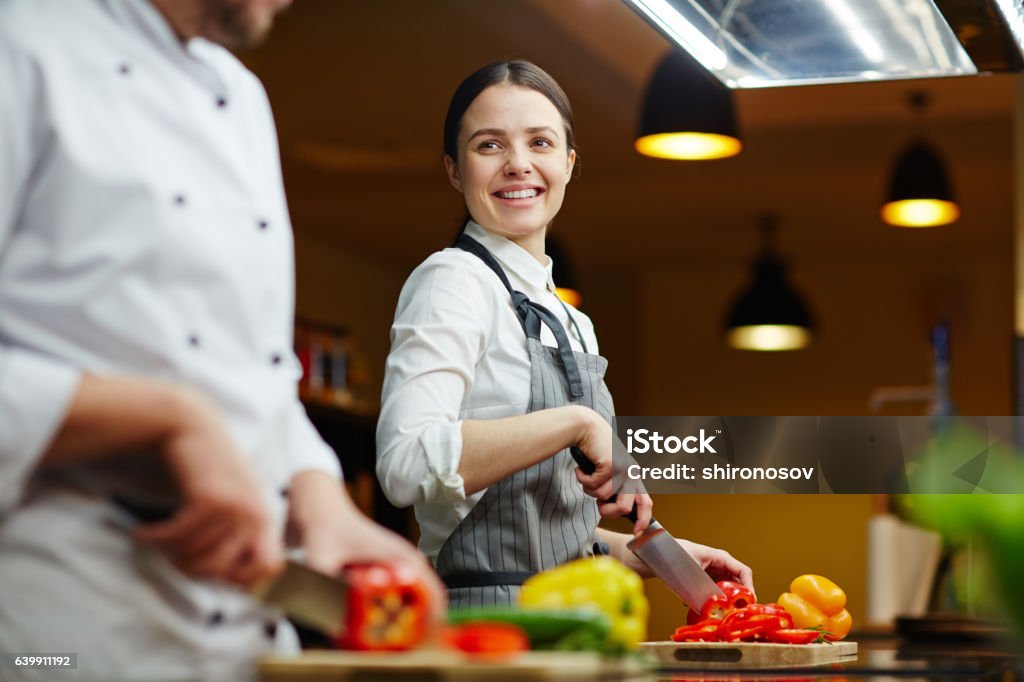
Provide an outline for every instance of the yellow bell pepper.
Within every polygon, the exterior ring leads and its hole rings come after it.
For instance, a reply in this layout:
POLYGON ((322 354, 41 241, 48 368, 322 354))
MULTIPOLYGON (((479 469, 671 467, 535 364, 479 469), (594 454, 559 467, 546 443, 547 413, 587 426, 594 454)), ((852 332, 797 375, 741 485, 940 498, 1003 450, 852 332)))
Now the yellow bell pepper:
POLYGON ((822 628, 826 633, 826 638, 832 640, 843 639, 849 632, 852 625, 852 617, 846 609, 846 595, 834 582, 822 576, 809 574, 798 577, 792 581, 789 592, 783 593, 777 601, 793 618, 795 628, 822 628))
POLYGON ((567 609, 590 608, 603 612, 612 621, 605 645, 608 650, 622 651, 636 648, 645 638, 649 606, 643 591, 642 581, 637 574, 614 559, 605 556, 576 560, 533 576, 523 584, 519 599, 522 608, 551 609, 567 609))

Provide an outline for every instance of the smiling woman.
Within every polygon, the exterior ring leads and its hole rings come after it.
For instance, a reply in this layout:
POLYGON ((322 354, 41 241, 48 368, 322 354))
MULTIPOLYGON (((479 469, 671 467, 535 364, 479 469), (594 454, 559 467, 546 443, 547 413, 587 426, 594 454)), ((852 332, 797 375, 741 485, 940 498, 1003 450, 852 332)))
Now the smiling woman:
MULTIPOLYGON (((521 583, 532 574, 572 560, 608 551, 642 574, 650 574, 625 547, 630 536, 597 529, 599 518, 624 515, 637 505, 636 533, 649 524, 652 502, 642 490, 612 490, 612 402, 603 379, 607 361, 597 354, 597 341, 589 318, 556 298, 551 259, 545 253, 545 236, 564 199, 576 161, 571 108, 563 91, 547 73, 527 61, 491 63, 466 79, 455 92, 444 125, 444 163, 450 184, 464 196, 469 218, 453 247, 434 254, 412 273, 399 298, 386 370, 378 435, 378 473, 385 493, 398 506, 414 505, 421 528, 420 544, 450 589, 451 606, 515 603, 521 583), (577 468, 568 448, 575 446, 596 465, 589 476, 577 468)), ((750 570, 723 551, 703 548, 701 564, 749 583, 750 570)))

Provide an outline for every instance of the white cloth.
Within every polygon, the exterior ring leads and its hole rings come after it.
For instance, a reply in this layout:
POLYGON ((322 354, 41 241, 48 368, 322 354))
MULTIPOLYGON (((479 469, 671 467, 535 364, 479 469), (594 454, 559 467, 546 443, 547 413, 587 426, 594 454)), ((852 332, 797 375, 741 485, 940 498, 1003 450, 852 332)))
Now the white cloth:
MULTIPOLYGON (((497 276, 478 257, 459 249, 449 248, 428 257, 408 278, 400 295, 391 334, 392 347, 387 359, 377 437, 377 473, 387 498, 400 507, 413 504, 421 532, 419 548, 433 560, 449 535, 485 492, 467 496, 458 470, 462 453, 461 420, 494 419, 527 413, 530 391, 530 365, 525 334, 506 290, 497 276)), ((553 291, 550 257, 545 267, 517 244, 470 222, 465 232, 488 249, 504 269, 513 287, 553 312, 565 326, 574 349, 583 350, 574 327, 553 291)), ((598 352, 592 321, 574 308, 572 313, 590 353, 598 352)), ((542 325, 542 344, 557 346, 551 332, 542 325)))
POLYGON ((95 495, 70 494, 33 481, 33 495, 22 495, 30 472, 61 422, 81 372, 124 373, 191 383, 217 402, 232 436, 252 463, 278 519, 283 520, 285 503, 281 493, 294 473, 311 467, 339 476, 337 457, 315 432, 297 398, 298 363, 292 352, 294 278, 291 228, 285 202, 273 119, 261 84, 228 51, 199 38, 182 45, 160 13, 144 0, 0 0, 0 497, 7 512, 0 525, 0 650, 56 651, 79 645, 79 671, 111 679, 220 679, 218 670, 231 676, 269 642, 262 629, 265 618, 244 595, 232 589, 184 580, 155 557, 140 557, 128 534, 101 521, 107 489, 132 492, 135 471, 120 466, 77 471, 79 481, 95 495), (58 618, 72 619, 64 640, 41 635, 58 618), (104 626, 132 632, 143 647, 127 644, 104 626), (175 671, 145 664, 179 658, 175 671), (105 603, 105 612, 86 619, 86 610, 105 603), (213 613, 221 624, 211 629, 203 621, 213 613), (46 574, 49 594, 36 577, 46 574), (129 571, 125 556, 139 563, 129 571))

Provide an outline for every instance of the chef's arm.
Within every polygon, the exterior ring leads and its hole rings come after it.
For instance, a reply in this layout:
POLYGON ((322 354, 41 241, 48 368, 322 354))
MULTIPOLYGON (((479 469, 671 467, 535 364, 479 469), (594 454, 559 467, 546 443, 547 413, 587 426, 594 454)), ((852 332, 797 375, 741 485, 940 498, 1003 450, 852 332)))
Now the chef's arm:
MULTIPOLYGON (((74 369, 43 355, 24 349, 0 344, 0 507, 15 503, 25 481, 34 469, 60 423, 77 385, 79 375, 74 369)), ((8 39, 0 26, 0 252, 8 251, 8 241, 16 232, 33 173, 40 174, 40 156, 49 130, 42 112, 46 101, 33 56, 18 47, 18 41, 8 39)))
POLYGON ((480 491, 510 475, 546 459, 564 448, 577 445, 594 460, 601 459, 607 466, 610 477, 610 454, 611 438, 610 427, 595 411, 581 406, 572 405, 542 410, 508 418, 488 420, 466 420, 462 422, 462 450, 458 473, 462 477, 467 496, 480 491))
POLYGON ((157 546, 187 575, 247 585, 271 575, 280 568, 283 553, 277 527, 272 522, 262 491, 247 459, 239 452, 216 407, 199 393, 184 386, 128 376, 102 376, 82 374, 59 427, 37 463, 44 469, 135 451, 151 450, 162 454, 180 490, 183 503, 168 520, 137 526, 134 539, 157 546))
POLYGON ((39 461, 39 468, 52 468, 71 463, 104 458, 135 451, 157 449, 175 433, 189 428, 188 424, 216 418, 204 401, 193 391, 173 384, 124 376, 104 376, 82 374, 63 419, 39 461))

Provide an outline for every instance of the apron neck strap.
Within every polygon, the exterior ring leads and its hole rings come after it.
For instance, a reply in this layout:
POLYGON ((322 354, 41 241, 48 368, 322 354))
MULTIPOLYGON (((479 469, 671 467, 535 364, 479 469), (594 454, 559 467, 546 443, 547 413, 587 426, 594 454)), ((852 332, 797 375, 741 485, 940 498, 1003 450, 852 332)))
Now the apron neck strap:
POLYGON ((523 293, 513 289, 506 274, 492 254, 484 246, 468 235, 462 233, 455 243, 455 247, 471 253, 480 258, 499 278, 511 297, 514 309, 527 337, 540 341, 540 326, 542 322, 549 328, 555 338, 559 354, 566 373, 570 391, 573 398, 583 397, 583 389, 581 375, 567 334, 564 327, 552 312, 538 303, 532 301, 523 293))

